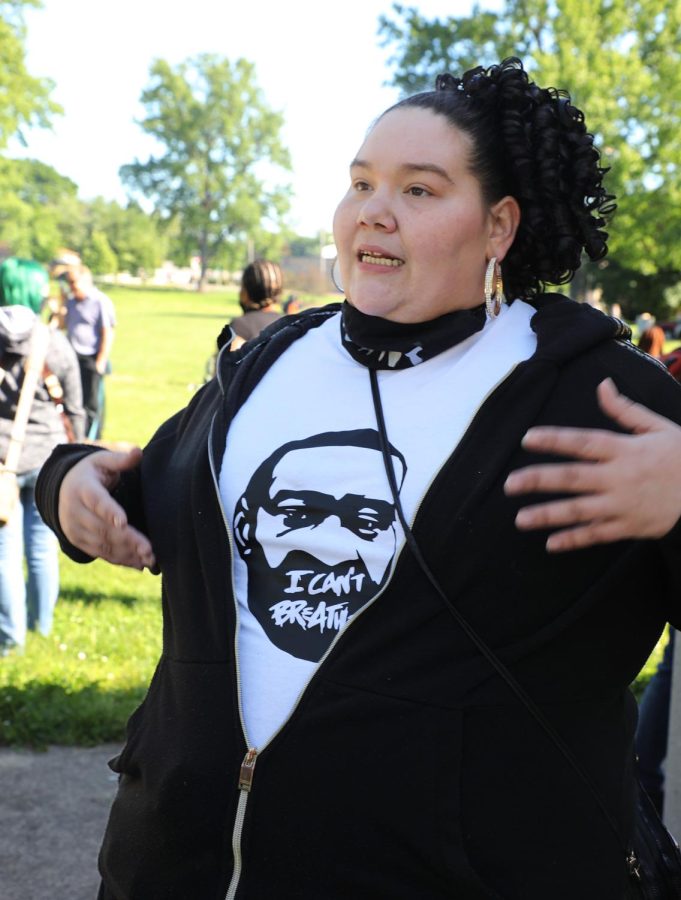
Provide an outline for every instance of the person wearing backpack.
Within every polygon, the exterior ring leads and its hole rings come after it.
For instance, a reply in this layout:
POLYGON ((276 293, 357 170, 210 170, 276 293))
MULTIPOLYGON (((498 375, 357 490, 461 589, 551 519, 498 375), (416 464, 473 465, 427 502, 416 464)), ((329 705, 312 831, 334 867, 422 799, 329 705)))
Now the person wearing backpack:
MULTIPOLYGON (((57 541, 40 516, 35 503, 35 486, 40 468, 56 445, 67 441, 68 431, 78 440, 83 437, 84 419, 79 369, 75 353, 62 333, 49 329, 44 357, 33 396, 15 470, 5 474, 16 475, 18 499, 6 523, 0 529, 0 656, 24 646, 27 630, 37 630, 45 635, 50 632, 59 586, 57 541), (27 565, 27 579, 24 578, 24 557, 27 565)), ((0 461, 7 462, 12 436, 17 443, 14 424, 22 388, 27 377, 27 365, 49 282, 46 271, 36 262, 11 257, 0 264, 0 461)))

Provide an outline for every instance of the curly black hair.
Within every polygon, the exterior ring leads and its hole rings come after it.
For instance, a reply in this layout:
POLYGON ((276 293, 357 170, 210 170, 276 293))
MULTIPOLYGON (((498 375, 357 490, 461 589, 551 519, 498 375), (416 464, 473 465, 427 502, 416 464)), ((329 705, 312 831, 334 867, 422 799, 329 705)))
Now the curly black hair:
POLYGON ((516 198, 522 214, 516 238, 502 263, 502 273, 507 296, 529 299, 547 284, 567 284, 580 266, 582 251, 592 260, 602 259, 607 253, 607 233, 602 229, 615 208, 614 196, 606 192, 602 181, 608 169, 600 166, 600 154, 585 124, 583 113, 572 104, 568 92, 553 88, 542 88, 530 80, 520 60, 511 56, 495 66, 470 69, 459 79, 447 73, 437 76, 435 90, 419 93, 399 101, 382 115, 398 108, 413 107, 429 109, 446 117, 451 124, 468 134, 474 144, 469 167, 479 180, 484 198, 490 205, 508 194, 516 198))

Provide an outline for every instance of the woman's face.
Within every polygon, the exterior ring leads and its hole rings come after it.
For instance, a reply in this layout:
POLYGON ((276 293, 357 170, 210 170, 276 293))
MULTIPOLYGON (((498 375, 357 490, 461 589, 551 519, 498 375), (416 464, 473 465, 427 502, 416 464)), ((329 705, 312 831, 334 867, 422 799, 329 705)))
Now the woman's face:
POLYGON ((402 323, 427 321, 457 309, 471 308, 482 303, 486 262, 493 256, 502 257, 513 238, 499 242, 501 228, 495 209, 485 205, 478 180, 469 170, 468 160, 472 144, 468 135, 452 126, 444 117, 429 110, 404 107, 385 114, 371 130, 350 167, 351 183, 334 216, 334 232, 343 287, 349 301, 360 311, 402 323))

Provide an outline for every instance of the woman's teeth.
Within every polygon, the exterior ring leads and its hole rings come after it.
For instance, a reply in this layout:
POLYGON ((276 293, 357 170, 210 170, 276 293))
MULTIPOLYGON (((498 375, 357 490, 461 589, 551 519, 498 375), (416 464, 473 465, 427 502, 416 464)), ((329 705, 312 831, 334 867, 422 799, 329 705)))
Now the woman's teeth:
POLYGON ((360 255, 360 262, 365 263, 376 264, 391 267, 397 267, 403 264, 403 260, 374 255, 365 253, 360 255))

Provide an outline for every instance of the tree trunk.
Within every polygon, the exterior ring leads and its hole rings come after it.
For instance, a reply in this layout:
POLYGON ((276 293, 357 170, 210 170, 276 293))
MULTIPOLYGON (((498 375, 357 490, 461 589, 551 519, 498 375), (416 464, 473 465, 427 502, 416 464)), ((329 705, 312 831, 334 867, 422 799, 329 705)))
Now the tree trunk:
POLYGON ((205 288, 205 283, 208 264, 208 232, 204 229, 201 234, 200 243, 200 276, 197 285, 197 292, 203 292, 205 288))

